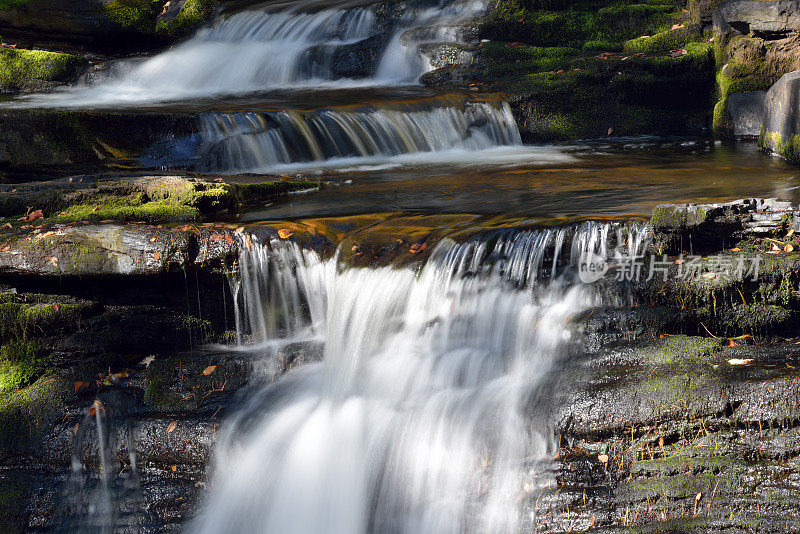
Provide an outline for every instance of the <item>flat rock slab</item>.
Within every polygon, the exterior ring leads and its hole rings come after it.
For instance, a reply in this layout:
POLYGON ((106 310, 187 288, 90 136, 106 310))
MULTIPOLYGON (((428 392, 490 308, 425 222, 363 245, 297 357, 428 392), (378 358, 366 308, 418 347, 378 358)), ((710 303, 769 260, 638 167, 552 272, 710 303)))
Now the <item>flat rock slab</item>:
POLYGON ((6 235, 0 246, 0 274, 9 275, 60 276, 139 275, 153 275, 165 272, 174 267, 183 268, 195 263, 217 262, 222 264, 237 255, 238 248, 235 230, 224 225, 189 225, 170 227, 139 224, 110 224, 64 226, 51 228, 43 226, 27 232, 6 235))

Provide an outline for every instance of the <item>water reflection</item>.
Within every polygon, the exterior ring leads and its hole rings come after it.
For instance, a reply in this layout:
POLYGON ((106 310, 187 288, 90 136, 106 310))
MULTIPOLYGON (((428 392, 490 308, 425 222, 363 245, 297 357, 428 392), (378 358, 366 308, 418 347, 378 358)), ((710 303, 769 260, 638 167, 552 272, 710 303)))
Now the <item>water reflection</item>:
POLYGON ((593 215, 648 214, 658 203, 717 202, 753 196, 800 200, 797 190, 797 168, 773 157, 761 154, 754 144, 722 144, 706 141, 671 141, 649 139, 596 143, 561 148, 573 156, 567 163, 555 161, 547 166, 510 162, 494 159, 483 164, 479 158, 468 163, 448 161, 446 165, 429 164, 350 169, 317 175, 345 186, 328 188, 312 195, 297 196, 247 212, 242 220, 293 218, 389 211, 415 211, 427 213, 449 213, 504 214, 531 217, 573 217, 593 215))

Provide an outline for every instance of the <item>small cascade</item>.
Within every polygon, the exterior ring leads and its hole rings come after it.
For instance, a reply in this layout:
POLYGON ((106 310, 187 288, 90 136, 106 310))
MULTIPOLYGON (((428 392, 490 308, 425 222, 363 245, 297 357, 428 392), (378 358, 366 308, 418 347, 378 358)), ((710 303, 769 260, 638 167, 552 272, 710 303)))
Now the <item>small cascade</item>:
POLYGON ((135 503, 139 503, 140 477, 137 465, 133 435, 126 413, 131 401, 126 395, 111 391, 102 402, 99 398, 95 401, 78 427, 74 438, 70 480, 62 503, 60 531, 102 533, 113 533, 117 527, 137 524, 140 511, 135 503), (84 464, 91 461, 88 456, 96 452, 96 460, 92 469, 87 469, 84 464), (127 462, 118 456, 123 450, 127 452, 127 462))
POLYGON ((534 518, 517 504, 548 483, 542 465, 555 451, 546 402, 546 378, 575 346, 576 333, 569 319, 599 302, 591 286, 577 283, 569 268, 571 251, 625 250, 646 241, 641 227, 586 224, 559 229, 505 232, 458 243, 444 238, 419 268, 352 268, 282 240, 244 247, 240 261, 239 312, 240 338, 259 345, 274 339, 314 336, 324 342, 322 362, 306 364, 251 393, 221 431, 215 454, 215 475, 203 511, 190 528, 195 532, 335 533, 340 534, 402 532, 423 534, 476 532, 509 533, 529 528, 534 518))
POLYGON ((399 156, 453 151, 468 152, 498 147, 521 145, 520 135, 508 105, 502 101, 468 101, 442 98, 420 104, 397 107, 371 107, 359 109, 327 109, 311 112, 284 111, 276 112, 211 113, 200 116, 200 145, 197 166, 200 170, 219 172, 254 172, 271 170, 291 164, 314 163, 317 167, 321 163, 335 164, 350 161, 380 161, 399 156))
POLYGON ((457 29, 485 10, 485 0, 450 0, 435 4, 407 5, 399 16, 385 4, 347 9, 326 9, 306 13, 293 8, 275 12, 268 9, 244 11, 218 17, 211 26, 201 29, 190 39, 152 58, 116 62, 102 74, 92 73, 83 85, 58 91, 50 95, 35 95, 22 105, 76 107, 100 107, 181 100, 210 96, 259 92, 272 89, 373 86, 415 82, 432 66, 420 53, 420 45, 434 41, 458 39, 461 34, 457 29))

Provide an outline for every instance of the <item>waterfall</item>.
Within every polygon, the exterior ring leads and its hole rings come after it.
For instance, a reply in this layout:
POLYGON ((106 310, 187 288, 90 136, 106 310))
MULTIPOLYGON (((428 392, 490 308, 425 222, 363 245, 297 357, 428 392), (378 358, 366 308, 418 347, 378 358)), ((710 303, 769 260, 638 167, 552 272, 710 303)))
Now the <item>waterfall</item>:
MULTIPOLYGON (((195 532, 356 533, 517 533, 534 520, 519 510, 518 500, 545 484, 542 466, 556 451, 546 409, 538 403, 548 375, 570 351, 577 337, 571 319, 598 301, 590 286, 572 283, 570 251, 609 252, 612 226, 589 223, 577 227, 504 233, 459 244, 444 238, 420 267, 350 268, 282 240, 242 247, 239 307, 241 338, 260 345, 272 339, 323 338, 323 361, 302 365, 273 382, 253 387, 240 409, 230 417, 218 438, 214 464, 215 473, 203 511, 190 527, 195 532), (574 245, 569 252, 563 245, 569 238, 574 245)), ((640 227, 618 228, 616 243, 641 246, 640 227)))
POLYGON ((287 165, 307 163, 333 165, 356 161, 360 163, 386 161, 398 156, 459 151, 465 153, 492 148, 517 146, 521 144, 520 135, 508 105, 501 101, 473 102, 455 98, 442 98, 398 107, 385 106, 356 109, 327 109, 311 112, 284 111, 274 112, 211 113, 200 115, 200 145, 196 166, 202 170, 218 172, 253 172, 276 171, 287 165))
POLYGON ((483 11, 485 2, 481 0, 450 0, 437 5, 405 6, 400 17, 384 4, 380 21, 376 15, 380 5, 347 9, 325 9, 313 12, 303 12, 293 8, 277 12, 266 9, 245 11, 218 17, 211 26, 201 29, 191 38, 153 57, 118 62, 98 75, 92 74, 86 83, 47 95, 34 95, 12 105, 76 107, 114 107, 125 103, 135 104, 172 101, 211 96, 249 93, 281 88, 358 87, 417 82, 419 76, 432 67, 419 53, 420 44, 459 39, 458 28, 483 11), (406 35, 406 30, 430 27, 431 31, 418 31, 418 37, 406 35))

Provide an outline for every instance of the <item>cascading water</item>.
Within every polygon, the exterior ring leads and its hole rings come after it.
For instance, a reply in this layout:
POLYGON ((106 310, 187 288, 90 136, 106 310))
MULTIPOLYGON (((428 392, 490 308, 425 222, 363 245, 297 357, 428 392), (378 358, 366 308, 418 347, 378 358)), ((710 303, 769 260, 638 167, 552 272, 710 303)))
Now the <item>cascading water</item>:
POLYGON ((435 100, 422 105, 344 110, 331 109, 305 113, 295 111, 226 113, 211 113, 200 116, 200 144, 197 167, 203 170, 219 172, 274 171, 282 166, 309 163, 315 167, 347 164, 352 162, 367 163, 394 160, 400 155, 412 159, 421 153, 430 158, 430 153, 465 153, 499 147, 513 147, 521 144, 520 135, 508 105, 501 101, 473 102, 453 98, 435 100))
MULTIPOLYGON (((562 251, 566 239, 572 238, 572 253, 608 253, 609 225, 588 224, 575 228, 509 233, 492 241, 474 239, 463 244, 444 239, 421 268, 346 268, 287 242, 242 247, 238 318, 240 337, 260 346, 275 340, 323 339, 323 361, 299 367, 269 385, 255 387, 219 435, 215 457, 215 475, 203 512, 190 528, 195 532, 356 533, 409 533, 518 532, 534 519, 520 512, 517 501, 543 484, 538 466, 555 451, 546 411, 534 402, 547 374, 569 352, 573 338, 571 317, 598 302, 590 287, 571 283, 562 251)), ((631 238, 628 242, 637 253, 645 240, 631 238)), ((633 226, 627 233, 642 234, 633 226)), ((616 241, 625 241, 621 229, 616 241)))
POLYGON ((341 10, 329 9, 310 13, 293 10, 274 12, 266 10, 246 11, 219 17, 210 27, 202 29, 189 40, 151 58, 121 62, 106 71, 105 75, 93 76, 90 83, 60 91, 50 95, 36 95, 27 100, 29 106, 100 107, 171 101, 217 95, 238 94, 283 88, 351 87, 414 83, 431 65, 417 53, 421 43, 439 38, 453 40, 459 36, 453 28, 484 10, 484 0, 451 0, 432 6, 423 1, 421 7, 408 7, 403 17, 385 16, 379 21, 373 6, 341 10), (427 25, 436 29, 415 38, 403 37, 406 30, 427 25))

